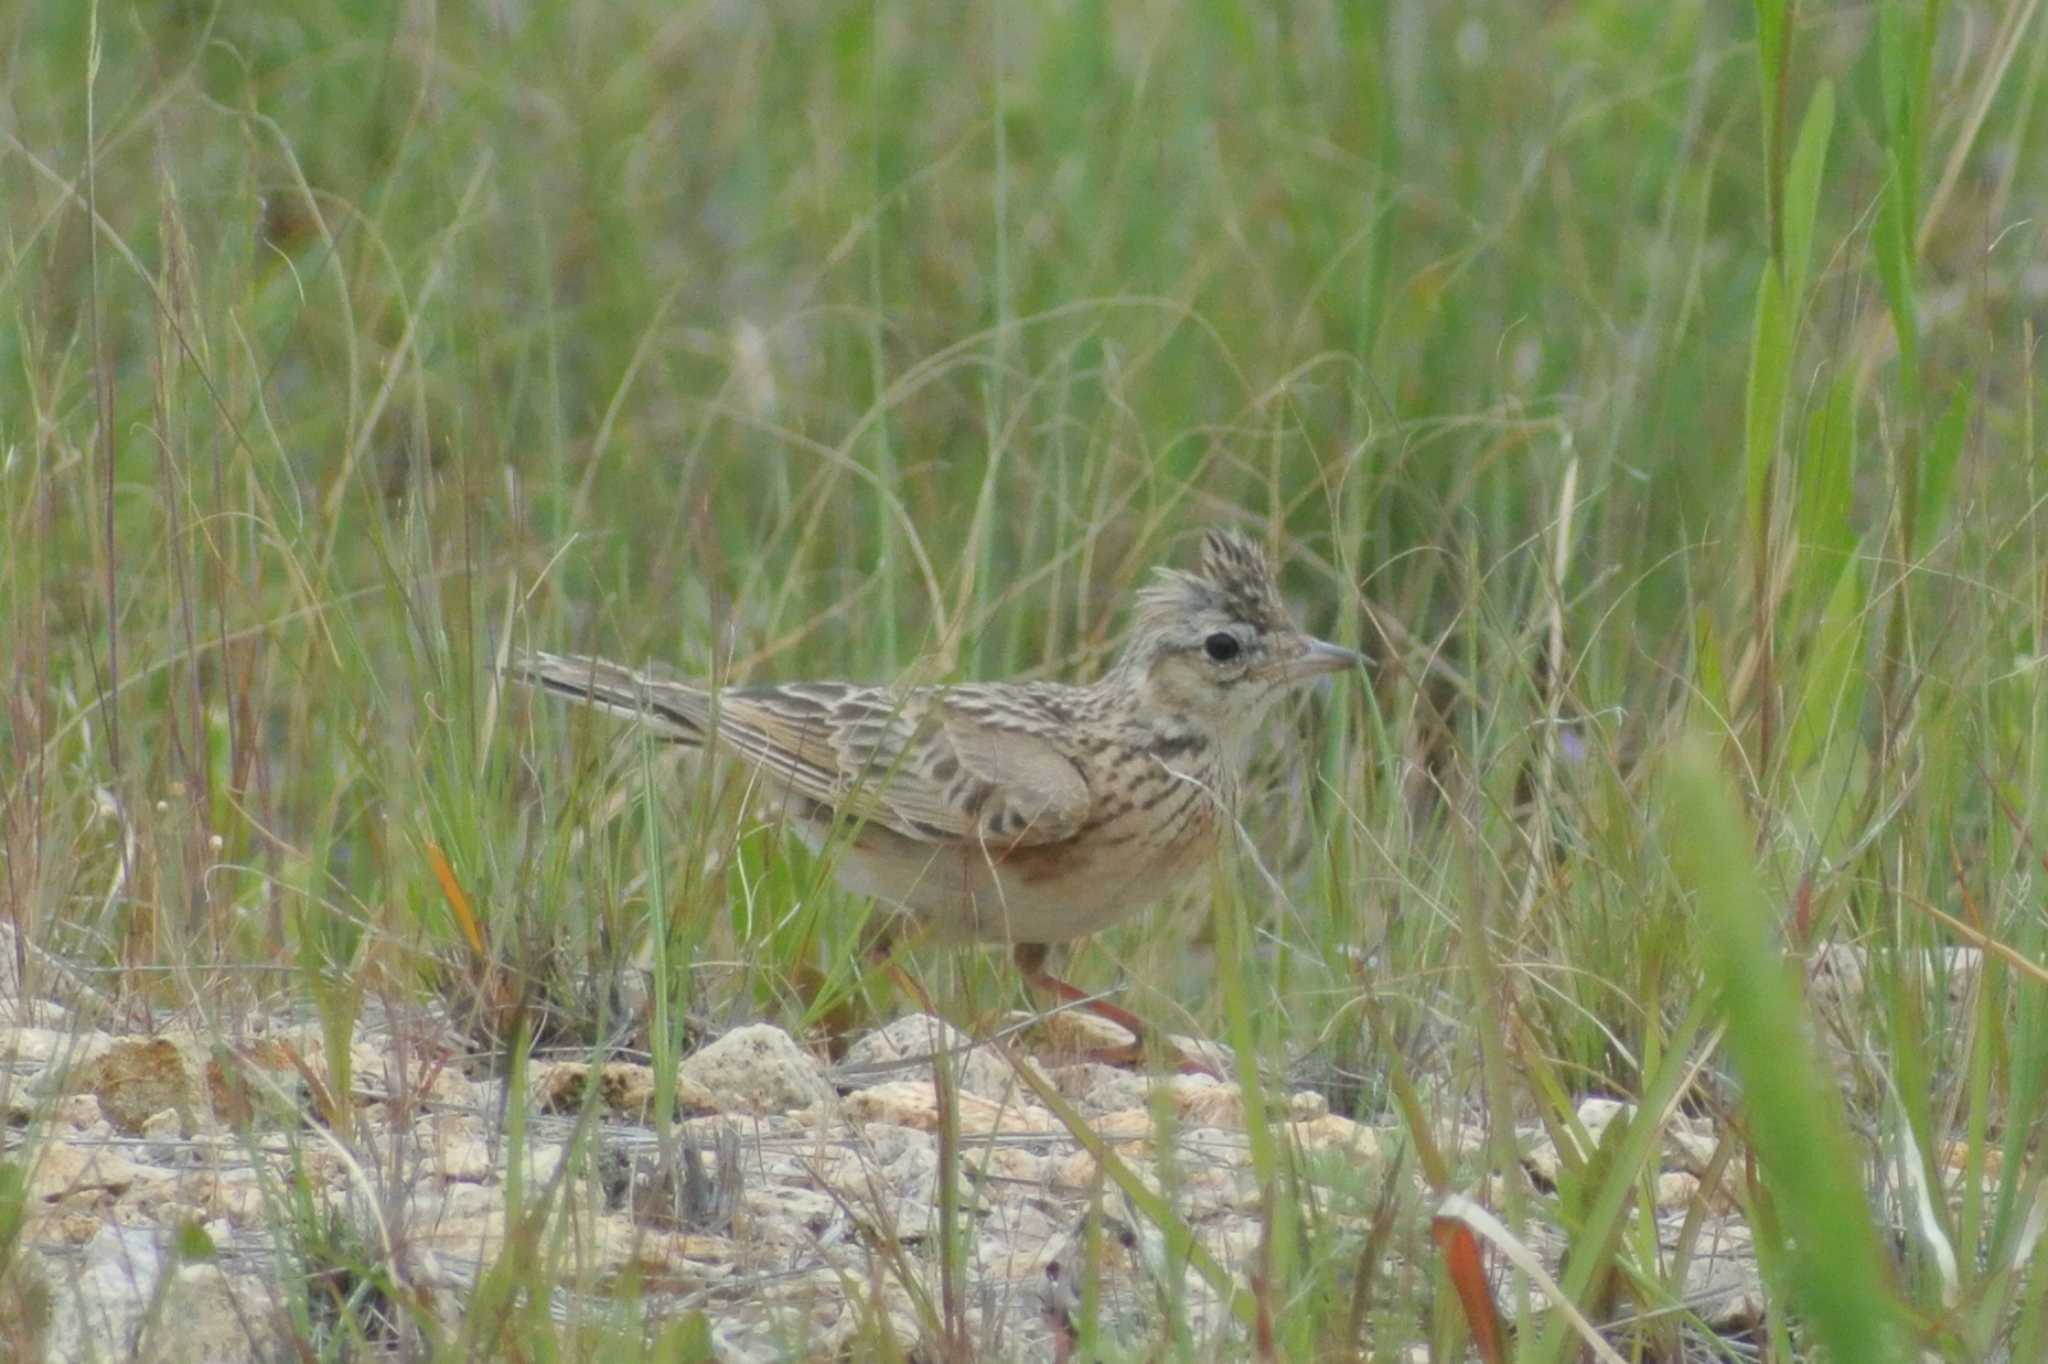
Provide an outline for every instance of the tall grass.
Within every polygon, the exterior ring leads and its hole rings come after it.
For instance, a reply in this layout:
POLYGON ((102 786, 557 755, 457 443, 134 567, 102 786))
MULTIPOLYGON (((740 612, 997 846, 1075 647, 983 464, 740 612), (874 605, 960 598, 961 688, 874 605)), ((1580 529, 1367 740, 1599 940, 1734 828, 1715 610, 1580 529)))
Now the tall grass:
MULTIPOLYGON (((747 819, 741 778, 497 690, 493 662, 509 647, 585 649, 719 678, 1087 676, 1107 658, 1127 595, 1201 523, 1239 521, 1276 546, 1304 622, 1379 655, 1370 687, 1335 688, 1272 723, 1237 850, 1208 887, 1077 949, 1072 974, 1175 1026, 1232 1042, 1253 1084, 1314 1083, 1355 1116, 1400 1129, 1438 1193, 1493 1187, 1510 1230, 1562 1224, 1583 1253, 1559 1277, 1586 1310, 1643 1309, 1615 1338, 1659 1359, 1698 1337, 1645 1203, 1663 1125, 1681 1102, 1724 1120, 1726 1185, 1759 1227, 1778 1343, 1850 1342, 1838 1289, 1943 1358, 2032 1357, 2044 1347, 2035 1160, 2048 1029, 2039 879, 2048 838, 2048 578, 2037 402, 2047 37, 2037 5, 1188 6, 141 5, 34 0, 0 14, 0 857, 28 995, 61 966, 94 980, 125 1017, 190 1010, 224 1031, 276 1009, 318 1015, 338 1067, 369 1012, 445 1005, 485 1048, 638 1046, 669 1065, 705 1031, 760 1016, 818 1036, 904 1007, 858 964, 864 906, 797 846, 747 819), (1570 1128, 1587 1094, 1642 1100, 1638 1116, 1565 1192, 1520 1177, 1518 1131, 1570 1128), (1755 1069, 1776 1028, 1855 1042, 1841 1122, 1802 1108, 1807 1071, 1755 1069), (1833 943, 1867 953, 1867 987, 1828 1018, 1770 963, 1833 943), (1704 736, 1736 807, 1669 762, 1679 735, 1704 736), (1935 952, 1969 941, 2002 945, 1958 1000, 1935 952), (1732 1074, 1715 1048, 1722 999, 1751 971, 1772 984, 1727 1019, 1732 1074), (1855 1181, 1822 1197, 1795 1174, 1819 1158, 1855 1181), (1874 1236, 1835 1226, 1858 1190, 1874 1236)), ((1415 1201, 1281 1150, 1252 1106, 1257 1167, 1275 1209, 1259 1290, 1290 1354, 1459 1346, 1463 1325, 1415 1201)), ((994 954, 922 952, 913 968, 964 1019, 1016 1002, 994 954)), ((1558 1360, 1574 1348, 1560 1316, 1515 1335, 1519 1355, 1558 1360)), ((538 1250, 491 1293, 548 1285, 538 1250)), ((1505 1274, 1499 1298, 1539 1317, 1545 1301, 1505 1274)), ((0 1217, 0 1281, 26 1224, 0 1217)))

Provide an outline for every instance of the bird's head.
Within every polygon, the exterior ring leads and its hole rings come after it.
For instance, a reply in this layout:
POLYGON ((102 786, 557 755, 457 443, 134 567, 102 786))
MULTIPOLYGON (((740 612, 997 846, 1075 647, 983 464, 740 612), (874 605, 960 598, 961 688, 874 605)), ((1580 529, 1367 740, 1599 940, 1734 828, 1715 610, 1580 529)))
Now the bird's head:
POLYGON ((1200 567, 1195 573, 1161 568, 1157 581, 1139 592, 1136 621, 1120 665, 1151 707, 1183 715, 1231 740, 1243 739, 1271 701, 1292 685, 1359 666, 1361 655, 1305 634, 1289 617, 1264 554, 1253 542, 1231 531, 1212 528, 1204 537, 1200 567))

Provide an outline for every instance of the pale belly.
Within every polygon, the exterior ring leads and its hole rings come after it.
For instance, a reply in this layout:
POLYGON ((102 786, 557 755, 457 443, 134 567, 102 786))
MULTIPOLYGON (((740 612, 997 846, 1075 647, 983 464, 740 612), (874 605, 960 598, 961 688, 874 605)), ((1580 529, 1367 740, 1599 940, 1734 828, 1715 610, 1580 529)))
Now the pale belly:
MULTIPOLYGON (((1220 821, 1207 800, 1167 837, 1150 838, 1111 827, 1063 843, 999 852, 979 847, 933 847, 872 826, 829 849, 839 883, 914 921, 928 940, 940 942, 1058 943, 1096 933, 1159 900, 1206 865, 1215 848, 1220 821)), ((797 830, 814 849, 825 841, 822 829, 797 823, 797 830)))

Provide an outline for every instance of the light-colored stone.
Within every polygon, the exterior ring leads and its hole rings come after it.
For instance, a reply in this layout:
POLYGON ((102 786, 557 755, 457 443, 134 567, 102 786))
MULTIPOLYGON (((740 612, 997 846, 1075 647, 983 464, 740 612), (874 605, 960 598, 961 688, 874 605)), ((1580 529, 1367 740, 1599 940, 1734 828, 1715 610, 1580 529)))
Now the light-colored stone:
POLYGON ((1581 1103, 1576 1114, 1579 1124, 1584 1128, 1592 1150, 1597 1150, 1605 1138, 1608 1127, 1617 1119, 1625 1116, 1632 1120, 1635 1113, 1635 1106, 1611 1098, 1591 1097, 1581 1103))
POLYGON ((1667 1160, 1696 1175, 1705 1176, 1719 1148, 1719 1139, 1710 1132, 1697 1131, 1683 1122, 1675 1122, 1666 1133, 1667 1160))
POLYGON ((253 1278, 234 1279, 215 1264, 176 1266, 162 1248, 162 1232, 147 1227, 123 1228, 110 1223, 101 1227, 84 1249, 74 1274, 52 1278, 52 1315, 46 1357, 58 1364, 98 1364, 134 1360, 149 1364, 225 1364, 270 1357, 277 1345, 266 1324, 270 1319, 263 1286, 253 1278))
POLYGON ((818 1062, 781 1029, 761 1024, 740 1027, 718 1038, 682 1062, 681 1076, 703 1087, 719 1112, 785 1113, 816 1104, 828 1104, 836 1097, 818 1062))
POLYGON ((809 1247, 843 1221, 844 1213, 840 1201, 811 1189, 778 1185, 746 1188, 742 1198, 742 1206, 747 1216, 748 1234, 768 1243, 809 1247))
MULTIPOLYGON (((855 1212, 898 1227, 922 1224, 937 1196, 939 1164, 936 1137, 926 1132, 885 1125, 868 1125, 863 1140, 830 1152, 815 1166, 818 1186, 832 1193, 855 1212)), ((971 1206, 975 1196, 973 1186, 965 1181, 963 1168, 962 1206, 971 1206)))
POLYGON ((1302 1150, 1310 1152, 1337 1152, 1360 1164, 1375 1166, 1383 1165, 1385 1158, 1381 1142, 1375 1130, 1339 1115, 1326 1114, 1321 1117, 1289 1125, 1289 1134, 1302 1150))
POLYGON ((1241 1125, 1244 1119, 1243 1095, 1236 1083, 1220 1083, 1207 1076, 1176 1075, 1165 1080, 1162 1085, 1175 1116, 1183 1122, 1198 1126, 1241 1125))
POLYGON ((133 1354, 133 1336, 155 1286, 166 1267, 155 1234, 145 1229, 126 1229, 110 1223, 101 1226, 84 1248, 74 1278, 55 1284, 47 1358, 59 1364, 97 1364, 133 1354))
POLYGON ((424 1102, 447 1107, 477 1107, 479 1102, 476 1086, 452 1060, 415 1056, 409 1060, 404 1078, 408 1088, 408 1097, 417 1102, 424 1102))
MULTIPOLYGON (((1815 1005, 1824 1010, 1839 1010, 1859 1015, 1873 966, 1871 951, 1860 944, 1830 943, 1819 947, 1808 961, 1807 974, 1815 1005)), ((1909 953, 1899 963, 1899 970, 1924 989, 1941 986, 1947 1005, 1958 1009, 1969 1001, 1983 969, 1983 953, 1976 947, 1955 946, 1909 953)))
POLYGON ((254 1230, 263 1227, 274 1212, 274 1207, 260 1177, 251 1169, 231 1169, 220 1172, 213 1180, 203 1204, 213 1217, 225 1219, 229 1225, 239 1230, 254 1230))
MULTIPOLYGON (((1582 1102, 1576 1112, 1576 1120, 1586 1134, 1583 1142, 1569 1129, 1565 1129, 1578 1163, 1585 1163, 1599 1149, 1608 1129, 1617 1118, 1634 1116, 1634 1107, 1609 1098, 1593 1097, 1582 1102)), ((1522 1162, 1531 1175, 1546 1185, 1554 1186, 1564 1171, 1565 1163, 1556 1144, 1543 1128, 1517 1129, 1526 1151, 1522 1162)))
POLYGON ((443 1235, 459 1242, 461 1226, 492 1219, 503 1219, 504 1188, 499 1184, 457 1183, 446 1187, 438 1207, 437 1228, 443 1235))
POLYGON ((699 1293, 732 1278, 738 1248, 727 1238, 670 1232, 650 1232, 625 1217, 605 1218, 593 1260, 605 1267, 598 1275, 600 1286, 624 1286, 619 1282, 630 1273, 632 1291, 642 1295, 699 1293))
MULTIPOLYGON (((1742 1330, 1764 1318, 1766 1302, 1751 1231, 1738 1217, 1709 1217, 1698 1229, 1687 1265, 1682 1295, 1704 1324, 1715 1330, 1742 1330)), ((1664 1224, 1667 1243, 1676 1242, 1676 1226, 1664 1224)), ((1673 1224, 1682 1224, 1683 1218, 1673 1218, 1673 1224)))
POLYGON ((568 1147, 558 1142, 535 1142, 526 1147, 526 1168, 525 1179, 530 1187, 536 1187, 555 1179, 568 1157, 568 1147))
MULTIPOLYGON (((121 1141, 91 1095, 59 1100, 43 1087, 21 1161, 42 1171, 56 1202, 34 1200, 30 1254, 75 1310, 90 1245, 103 1273, 111 1246, 148 1248, 158 1260, 137 1282, 181 1293, 193 1270, 163 1264, 177 1222, 198 1221, 221 1248, 230 1274, 296 1213, 276 1196, 296 1182, 323 1212, 366 1218, 366 1192, 405 1178, 408 1196, 376 1203, 420 1307, 451 1329, 472 1300, 478 1267, 501 1256, 516 1225, 507 1218, 506 1161, 524 1149, 528 1202, 560 1172, 577 1132, 589 1137, 551 1207, 574 1261, 573 1293, 638 1292, 651 1312, 701 1304, 723 1358, 764 1360, 872 1344, 885 1321, 899 1319, 912 1343, 917 1319, 901 1277, 934 1292, 940 1250, 938 1112, 926 1053, 964 1040, 924 1018, 903 1019, 865 1040, 833 1071, 775 1029, 742 1030, 722 1048, 754 1052, 710 1067, 728 1089, 716 1099, 686 1074, 678 1093, 724 1113, 683 1123, 729 1184, 738 1211, 712 1233, 685 1218, 649 1219, 633 1182, 616 1189, 613 1164, 635 1171, 658 1151, 644 1114, 653 1074, 643 1065, 534 1064, 528 1089, 509 1098, 526 1111, 523 1146, 504 1140, 507 1095, 501 1080, 447 1081, 458 1071, 419 1059, 456 1053, 430 1017, 370 1011, 356 1049, 346 1147, 316 1130, 279 1131, 299 1113, 262 1114, 232 1137, 213 1137, 206 1057, 226 1055, 277 1089, 300 1091, 299 1061, 325 1081, 330 1069, 316 1029, 251 1025, 233 1049, 170 1032, 198 1088, 196 1108, 166 1105, 141 1121, 152 1141, 121 1141), (604 1106, 597 1124, 584 1122, 584 1096, 593 1092, 604 1106), (468 1094, 471 1103, 420 1102, 435 1094, 468 1094), (893 1257, 876 1287, 876 1247, 893 1257)), ((1170 1264, 1161 1239, 988 1047, 959 1053, 959 1227, 966 1250, 964 1303, 972 1339, 1004 1357, 1050 1358, 1056 1350, 1041 1304, 1048 1258, 1089 1211, 1130 1221, 1131 1244, 1110 1257, 1123 1267, 1101 1279, 1104 1328, 1129 1344, 1163 1338, 1156 1302, 1168 1281, 1197 1341, 1223 1331, 1229 1305, 1170 1264)), ((1152 1189, 1170 1189, 1177 1210, 1234 1276, 1257 1264, 1264 1204, 1252 1165, 1244 1094, 1236 1083, 1080 1061, 1052 1072, 1052 1080, 1121 1161, 1152 1189)), ((1756 1304, 1752 1253, 1718 1223, 1728 1203, 1697 1183, 1717 1139, 1711 1123, 1671 1116, 1655 1189, 1666 1254, 1703 1196, 1709 1223, 1686 1279, 1733 1321, 1756 1304)), ((1318 1093, 1267 1091, 1265 1123, 1303 1159, 1297 1174, 1312 1185, 1347 1191, 1331 1201, 1333 1225, 1360 1236, 1371 1219, 1350 1214, 1406 1135, 1334 1117, 1318 1093)), ((1492 1152, 1454 1119, 1471 1095, 1453 1084, 1426 1101, 1437 1140, 1458 1151, 1467 1192, 1485 1197, 1492 1152)), ((1576 1115, 1595 1140, 1624 1110, 1612 1101, 1588 1101, 1576 1115)), ((1529 1244, 1554 1269, 1565 1244, 1537 1215, 1529 1244)), ((278 1289, 244 1304, 257 1325, 276 1320, 278 1289)), ((1070 1030, 1112 1042, 1108 1028, 1086 1019, 1070 1030)), ((225 1360, 248 1356, 225 1338, 207 1345, 225 1360)), ((1515 1133, 1523 1150, 1542 1144, 1542 1128, 1515 1133)), ((22 1047, 50 1051, 60 1033, 22 1047)), ((689 1064, 720 1060, 716 1043, 689 1064)))
MULTIPOLYGON (((924 1131, 937 1131, 940 1125, 940 1111, 936 1095, 930 1082, 905 1080, 886 1083, 854 1091, 842 1100, 844 1114, 855 1123, 887 1123, 924 1131)), ((1042 1109, 1015 1102, 995 1101, 964 1091, 955 1095, 960 1133, 979 1136, 1000 1132, 1051 1132, 1059 1129, 1056 1119, 1042 1109)))
MULTIPOLYGON (((1247 1134, 1238 1126, 1189 1130, 1179 1137, 1175 1144, 1179 1155, 1185 1165, 1200 1165, 1219 1170, 1233 1170, 1247 1168, 1253 1163, 1251 1144, 1247 1134)), ((1284 1140, 1285 1128, 1278 1133, 1284 1140)))
POLYGON ((1103 1114, 1090 1120, 1088 1126, 1101 1138, 1112 1141, 1136 1140, 1150 1138, 1157 1129, 1157 1121, 1149 1108, 1131 1108, 1103 1114))
POLYGON ((114 1043, 112 1036, 95 1031, 80 1032, 57 1027, 20 1026, 0 1029, 0 1060, 14 1070, 32 1066, 56 1067, 60 1073, 65 1068, 87 1064, 106 1052, 114 1043))
POLYGON ((1100 1177, 1100 1168, 1097 1159, 1085 1149, 1076 1149, 1053 1161, 1050 1172, 1052 1182, 1073 1190, 1081 1190, 1093 1187, 1100 1177))
POLYGON ((232 1364, 241 1360, 272 1360, 283 1346, 274 1328, 272 1291, 250 1273, 231 1276, 214 1264, 195 1264, 178 1269, 166 1294, 166 1310, 152 1336, 152 1352, 143 1358, 173 1364, 232 1364))
POLYGON ((61 1212, 37 1222, 38 1234, 45 1239, 67 1246, 78 1247, 88 1244, 106 1220, 102 1217, 87 1213, 61 1212))
POLYGON ((1288 1095, 1285 1102, 1287 1116, 1290 1121, 1308 1121, 1328 1115, 1330 1111, 1327 1095, 1315 1090, 1298 1090, 1288 1095))
POLYGON ((169 1172, 134 1162, 113 1149, 49 1143, 42 1147, 31 1164, 27 1187, 30 1198, 54 1204, 62 1201, 76 1206, 79 1200, 119 1199, 139 1185, 164 1185, 175 1179, 169 1172))
POLYGON ((485 1141, 480 1122, 466 1115, 444 1114, 430 1119, 428 1125, 434 1172, 445 1181, 479 1183, 487 1182, 498 1176, 497 1163, 490 1145, 485 1141))
POLYGON ((1101 1114, 1148 1107, 1157 1089, 1157 1077, 1095 1062, 1088 1062, 1060 1068, 1056 1073, 1061 1083, 1062 1093, 1074 1100, 1084 1113, 1101 1114))
POLYGON ((1104 1112, 1137 1106, 1142 1103, 1145 1092, 1145 1078, 1126 1069, 1095 1061, 1082 1061, 1053 1067, 1049 1074, 1055 1088, 1064 1097, 1074 1102, 1085 1113, 1104 1112))
POLYGON ((1023 1147, 1006 1145, 992 1147, 974 1157, 986 1173, 994 1177, 1025 1183, 1043 1183, 1051 1178, 1052 1162, 1046 1154, 1023 1147))
POLYGON ((1229 1076, 1237 1072, 1237 1064, 1234 1052, 1224 1044, 1210 1039, 1175 1034, 1168 1037, 1168 1055, 1178 1058, 1179 1064, 1203 1067, 1214 1076, 1229 1076))
POLYGON ((920 1013, 902 1017, 856 1040, 834 1072, 841 1083, 856 1089, 901 1080, 922 1080, 929 1086, 936 1056, 947 1055, 955 1069, 955 1083, 962 1092, 997 1101, 1015 1093, 1022 1086, 1001 1057, 939 1018, 920 1013))
POLYGON ((1084 1008, 1069 1008, 1042 1015, 1015 1013, 1007 1020, 1012 1024, 1023 1022, 1031 1024, 1028 1033, 1034 1052, 1058 1061, 1063 1058, 1082 1059, 1093 1053, 1113 1051, 1131 1046, 1136 1040, 1129 1031, 1113 1021, 1084 1008))
POLYGON ((139 1136, 153 1143, 170 1143, 180 1141, 185 1135, 185 1125, 178 1111, 173 1108, 165 1108, 145 1119, 138 1132, 139 1136))
POLYGON ((1700 1192, 1700 1181, 1697 1176, 1685 1171, 1666 1171, 1657 1177, 1655 1189, 1656 1206, 1660 1212, 1683 1212, 1689 1207, 1700 1192))

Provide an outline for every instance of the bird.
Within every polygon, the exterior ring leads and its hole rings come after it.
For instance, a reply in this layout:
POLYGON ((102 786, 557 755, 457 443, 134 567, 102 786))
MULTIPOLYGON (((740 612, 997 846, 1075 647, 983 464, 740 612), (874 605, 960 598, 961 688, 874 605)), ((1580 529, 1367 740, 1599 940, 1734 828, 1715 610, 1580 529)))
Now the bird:
POLYGON ((1078 989, 1045 969, 1051 946, 1090 936, 1156 902, 1204 867, 1230 828, 1262 717, 1275 700, 1304 683, 1362 666, 1362 654, 1304 633, 1290 617, 1266 554, 1241 532, 1207 529, 1195 571, 1162 567, 1138 593, 1126 643, 1112 665, 1094 682, 1004 681, 897 686, 811 681, 705 687, 590 656, 527 652, 509 657, 505 673, 518 683, 636 721, 658 739, 689 749, 718 749, 753 769, 790 828, 815 852, 828 849, 837 880, 931 943, 1007 945, 1028 986, 1109 1017, 1134 1036, 1126 1057, 1140 1056, 1147 1029, 1129 1011, 1078 989))

